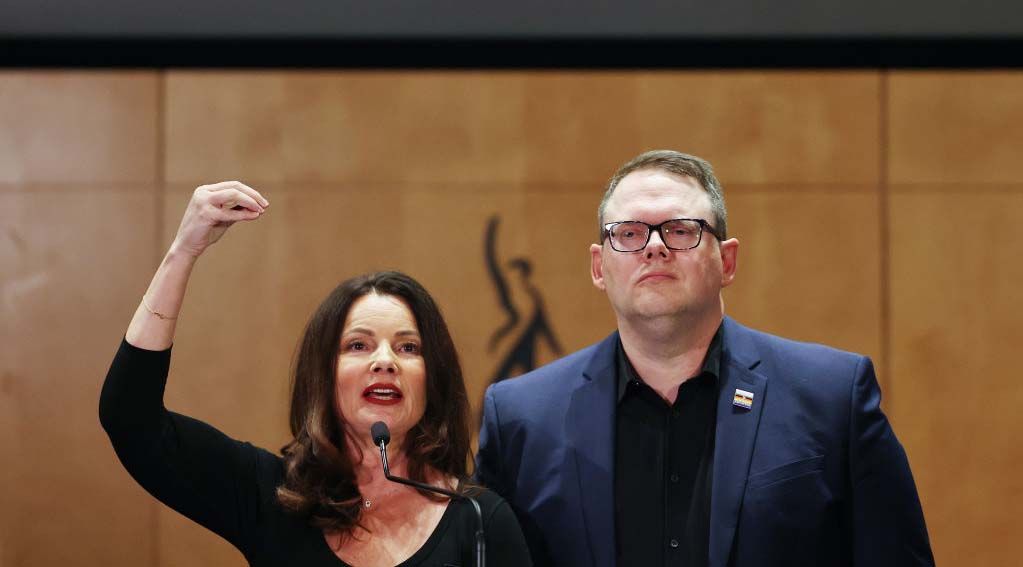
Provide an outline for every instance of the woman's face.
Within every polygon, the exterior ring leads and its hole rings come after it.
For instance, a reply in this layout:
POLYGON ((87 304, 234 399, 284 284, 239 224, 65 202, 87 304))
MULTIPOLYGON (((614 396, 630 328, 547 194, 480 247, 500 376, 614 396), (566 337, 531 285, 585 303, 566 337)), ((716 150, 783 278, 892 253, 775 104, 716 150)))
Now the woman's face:
POLYGON ((393 440, 401 441, 405 435, 423 416, 426 404, 426 375, 425 362, 421 352, 422 341, 414 316, 403 299, 394 296, 371 293, 356 300, 350 309, 342 331, 335 386, 338 411, 352 434, 359 438, 369 437, 372 423, 383 421, 388 425, 393 440))

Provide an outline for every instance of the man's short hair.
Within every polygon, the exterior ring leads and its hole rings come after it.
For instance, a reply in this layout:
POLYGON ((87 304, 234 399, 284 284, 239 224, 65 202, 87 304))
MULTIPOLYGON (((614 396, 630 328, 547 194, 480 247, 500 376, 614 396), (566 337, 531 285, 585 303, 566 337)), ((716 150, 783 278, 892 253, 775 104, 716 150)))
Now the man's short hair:
POLYGON ((603 240, 605 209, 614 191, 622 179, 633 172, 648 169, 659 170, 695 179, 707 193, 710 200, 713 217, 710 222, 722 241, 727 238, 727 213, 721 186, 714 174, 710 163, 698 157, 671 150, 652 150, 639 155, 620 167, 611 178, 598 209, 598 228, 599 232, 598 243, 603 240))

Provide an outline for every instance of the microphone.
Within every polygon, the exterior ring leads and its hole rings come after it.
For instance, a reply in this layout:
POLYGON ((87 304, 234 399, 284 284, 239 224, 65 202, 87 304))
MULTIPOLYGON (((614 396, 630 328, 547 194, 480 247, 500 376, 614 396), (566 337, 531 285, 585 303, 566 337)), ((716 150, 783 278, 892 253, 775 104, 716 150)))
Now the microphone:
POLYGON ((371 434, 375 445, 379 447, 382 443, 385 447, 390 441, 390 435, 388 426, 383 421, 377 421, 371 427, 371 434))
POLYGON ((371 427, 371 433, 374 444, 379 447, 384 474, 387 480, 435 493, 441 494, 449 497, 465 499, 471 503, 477 517, 477 528, 475 536, 476 567, 485 567, 485 536, 482 512, 478 501, 471 497, 446 489, 436 487, 409 479, 390 475, 386 446, 390 441, 390 434, 388 426, 383 421, 377 421, 371 427))

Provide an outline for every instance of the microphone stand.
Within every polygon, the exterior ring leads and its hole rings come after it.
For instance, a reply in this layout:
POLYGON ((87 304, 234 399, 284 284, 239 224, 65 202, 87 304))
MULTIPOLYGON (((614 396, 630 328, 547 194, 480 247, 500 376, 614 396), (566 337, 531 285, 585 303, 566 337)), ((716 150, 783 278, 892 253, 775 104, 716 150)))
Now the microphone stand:
POLYGON ((405 478, 390 475, 386 446, 389 440, 389 435, 385 438, 377 438, 385 477, 387 480, 435 493, 439 493, 454 498, 461 498, 470 502, 474 509, 477 519, 477 528, 475 534, 476 567, 485 567, 485 536, 482 512, 478 501, 471 497, 446 489, 436 487, 405 478))

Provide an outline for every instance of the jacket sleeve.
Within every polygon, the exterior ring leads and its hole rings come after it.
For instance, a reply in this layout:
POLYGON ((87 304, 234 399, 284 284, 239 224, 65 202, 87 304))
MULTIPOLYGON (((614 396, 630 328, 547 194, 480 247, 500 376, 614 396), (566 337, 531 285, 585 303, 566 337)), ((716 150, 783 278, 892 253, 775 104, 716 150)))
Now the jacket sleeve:
POLYGON ((508 460, 518 460, 517 447, 507 447, 506 439, 515 435, 508 430, 511 425, 502 421, 501 403, 497 400, 500 392, 499 383, 488 387, 484 399, 483 416, 476 461, 475 482, 488 488, 505 499, 518 521, 518 526, 528 546, 533 565, 540 567, 554 564, 548 545, 546 536, 525 510, 517 499, 516 489, 519 466, 509 466, 508 460))
POLYGON ((851 394, 850 431, 850 478, 852 486, 852 536, 854 565, 864 567, 895 566, 933 566, 934 562, 921 506, 906 454, 880 407, 881 395, 870 359, 863 358, 857 368, 851 394))
POLYGON ((259 504, 259 472, 273 456, 248 444, 235 441, 203 422, 168 411, 162 404, 171 351, 146 351, 122 341, 103 385, 100 402, 100 420, 110 439, 118 457, 131 476, 146 490, 164 504, 220 535, 245 554, 249 548, 250 529, 254 524, 259 504))
POLYGON ((484 398, 482 424, 479 436, 475 475, 475 481, 495 492, 504 498, 509 500, 510 496, 507 492, 508 486, 502 478, 502 454, 499 419, 496 402, 494 396, 494 388, 492 384, 487 388, 484 398))

